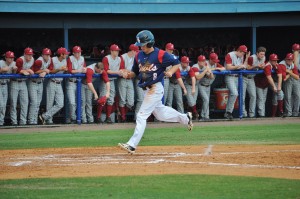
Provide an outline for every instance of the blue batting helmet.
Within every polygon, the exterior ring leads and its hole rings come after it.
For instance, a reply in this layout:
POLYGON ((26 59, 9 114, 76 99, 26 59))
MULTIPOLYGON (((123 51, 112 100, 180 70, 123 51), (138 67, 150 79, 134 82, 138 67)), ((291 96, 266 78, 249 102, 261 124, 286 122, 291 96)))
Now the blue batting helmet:
POLYGON ((155 42, 154 35, 148 30, 144 30, 140 32, 136 35, 136 41, 135 45, 138 46, 142 46, 147 45, 148 48, 149 46, 149 48, 153 46, 155 42))

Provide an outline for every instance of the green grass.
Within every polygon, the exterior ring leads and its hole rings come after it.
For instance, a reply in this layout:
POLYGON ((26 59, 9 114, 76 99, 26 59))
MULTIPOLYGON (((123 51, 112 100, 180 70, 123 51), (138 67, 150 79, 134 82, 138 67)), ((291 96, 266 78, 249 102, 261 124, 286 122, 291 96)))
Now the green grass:
POLYGON ((163 176, 137 176, 115 177, 74 178, 52 179, 36 179, 10 180, 0 181, 0 195, 2 199, 27 198, 41 198, 45 199, 56 198, 119 198, 123 199, 130 198, 148 198, 159 199, 170 198, 174 199, 199 198, 253 198, 257 199, 261 198, 265 199, 300 198, 300 180, 294 180, 249 177, 221 176, 197 175, 165 175, 163 176))
MULTIPOLYGON (((179 128, 158 128, 146 129, 144 136, 140 144, 142 146, 182 145, 218 144, 300 144, 300 124, 287 124, 285 125, 279 124, 277 125, 263 125, 231 126, 215 126, 195 127, 192 132, 188 132, 185 127, 179 128)), ((20 133, 16 134, 2 133, 0 135, 0 149, 16 149, 35 148, 68 147, 84 147, 107 146, 115 146, 119 142, 125 142, 129 139, 133 132, 133 129, 114 130, 84 131, 86 132, 74 130, 75 131, 67 132, 57 132, 41 133, 37 132, 33 133, 20 133)))
MULTIPOLYGON (((41 198, 45 199, 52 198, 118 198, 124 199, 129 198, 152 198, 159 199, 170 198, 174 199, 197 198, 267 198, 300 198, 300 180, 247 177, 200 175, 162 175, 160 176, 136 176, 114 177, 74 178, 45 179, 0 180, 0 199, 29 198, 41 198)), ((236 126, 217 126, 195 127, 193 131, 189 132, 184 128, 157 128, 147 129, 140 145, 149 146, 172 145, 228 144, 300 144, 300 124, 288 124, 286 125, 278 124, 276 125, 254 125, 236 126)), ((75 130, 70 132, 28 133, 20 133, 16 134, 0 133, 0 150, 9 149, 43 148, 56 147, 74 147, 115 146, 119 142, 126 142, 133 133, 133 129, 97 131, 88 131, 84 132, 75 130)))

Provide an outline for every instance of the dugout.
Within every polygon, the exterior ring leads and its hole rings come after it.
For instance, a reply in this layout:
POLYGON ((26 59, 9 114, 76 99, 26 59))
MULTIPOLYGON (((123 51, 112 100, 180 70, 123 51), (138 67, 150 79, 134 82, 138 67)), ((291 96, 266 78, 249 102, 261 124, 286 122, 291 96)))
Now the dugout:
POLYGON ((84 55, 89 63, 102 59, 93 55, 93 50, 105 51, 110 44, 116 43, 124 49, 135 41, 135 34, 142 29, 150 29, 155 34, 157 46, 162 47, 168 42, 173 42, 180 56, 187 53, 194 62, 199 52, 207 53, 211 48, 216 49, 222 61, 225 54, 240 44, 246 44, 253 53, 257 46, 267 46, 267 56, 275 51, 281 59, 290 51, 292 43, 299 42, 300 22, 300 2, 295 0, 288 1, 280 0, 255 1, 251 0, 244 1, 232 0, 208 1, 196 1, 174 0, 163 1, 151 0, 143 2, 136 0, 120 0, 116 1, 106 0, 68 1, 64 0, 58 1, 23 1, 0 1, 0 54, 8 50, 14 50, 17 56, 21 55, 24 48, 30 45, 36 52, 37 56, 44 46, 54 50, 61 46, 71 49, 75 45, 82 45, 84 55))

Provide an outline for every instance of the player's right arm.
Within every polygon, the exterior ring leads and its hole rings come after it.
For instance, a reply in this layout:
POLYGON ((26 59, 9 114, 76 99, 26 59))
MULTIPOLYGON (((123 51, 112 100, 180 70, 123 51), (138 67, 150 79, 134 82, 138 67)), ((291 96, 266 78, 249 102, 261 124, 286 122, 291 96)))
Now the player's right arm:
POLYGON ((236 66, 232 64, 232 60, 230 56, 230 54, 227 54, 225 58, 226 66, 226 70, 236 70, 241 69, 246 67, 243 65, 236 66))
POLYGON ((185 86, 181 77, 177 79, 178 83, 183 90, 183 94, 186 95, 187 95, 187 91, 185 86))
POLYGON ((23 60, 20 58, 19 57, 16 61, 16 65, 17 69, 16 73, 18 74, 29 75, 29 72, 25 69, 23 69, 23 60))
MULTIPOLYGON (((109 67, 108 58, 106 57, 105 56, 102 60, 102 62, 104 66, 104 70, 110 75, 119 75, 120 77, 121 73, 120 70, 116 71, 113 71, 109 69, 109 67)), ((121 66, 122 64, 122 60, 124 59, 121 59, 121 66)))
POLYGON ((195 76, 197 80, 199 80, 203 78, 208 71, 206 67, 205 70, 203 70, 200 74, 200 72, 195 76))
POLYGON ((277 92, 277 89, 275 85, 274 81, 271 75, 272 71, 271 70, 271 65, 267 65, 264 69, 264 72, 266 76, 268 81, 272 88, 274 92, 277 92))

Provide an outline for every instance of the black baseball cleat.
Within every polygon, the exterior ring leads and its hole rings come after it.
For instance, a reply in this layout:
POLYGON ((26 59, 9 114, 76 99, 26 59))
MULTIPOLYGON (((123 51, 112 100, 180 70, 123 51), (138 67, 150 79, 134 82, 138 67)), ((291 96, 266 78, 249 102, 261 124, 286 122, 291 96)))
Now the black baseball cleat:
POLYGON ((97 118, 96 121, 97 124, 103 124, 104 123, 101 118, 97 118))
POLYGON ((106 118, 105 122, 108 124, 113 124, 113 123, 110 117, 109 117, 107 118, 106 118))
POLYGON ((287 117, 287 114, 282 112, 281 113, 280 111, 279 116, 283 118, 287 117))
POLYGON ((228 112, 227 111, 224 115, 224 117, 230 120, 234 119, 233 118, 232 113, 228 112))
POLYGON ((135 148, 134 148, 127 144, 123 143, 119 143, 118 146, 122 149, 126 151, 131 154, 134 154, 135 152, 135 148))
POLYGON ((42 115, 39 115, 39 119, 42 125, 46 124, 45 123, 45 120, 42 115))
POLYGON ((188 129, 190 132, 193 128, 192 117, 192 113, 190 112, 188 112, 186 113, 189 120, 188 123, 188 129))

